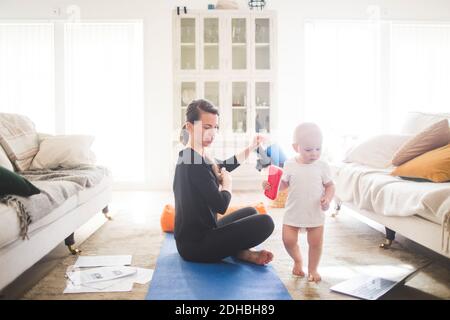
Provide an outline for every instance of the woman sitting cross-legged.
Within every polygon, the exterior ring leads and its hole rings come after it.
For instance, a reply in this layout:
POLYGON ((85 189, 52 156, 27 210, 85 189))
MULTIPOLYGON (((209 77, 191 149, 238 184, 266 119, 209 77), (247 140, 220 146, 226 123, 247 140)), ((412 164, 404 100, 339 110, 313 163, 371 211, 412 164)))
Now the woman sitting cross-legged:
POLYGON ((249 250, 267 239, 272 233, 274 229, 274 224, 271 217, 265 214, 260 214, 252 207, 242 208, 218 220, 217 214, 223 215, 227 209, 231 199, 232 191, 232 180, 229 172, 238 167, 261 142, 262 138, 256 135, 252 144, 240 153, 225 161, 211 160, 205 153, 206 149, 214 140, 218 128, 219 112, 209 101, 198 99, 189 104, 186 114, 187 121, 184 127, 186 138, 184 142, 186 148, 180 151, 173 184, 176 217, 174 234, 178 252, 185 260, 199 262, 217 262, 230 256, 252 263, 263 265, 269 263, 273 258, 273 254, 266 250, 249 250))

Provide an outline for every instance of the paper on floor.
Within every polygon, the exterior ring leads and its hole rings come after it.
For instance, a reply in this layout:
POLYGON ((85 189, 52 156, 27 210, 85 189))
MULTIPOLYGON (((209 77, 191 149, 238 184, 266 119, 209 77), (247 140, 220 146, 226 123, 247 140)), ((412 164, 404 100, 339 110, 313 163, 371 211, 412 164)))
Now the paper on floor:
POLYGON ((153 275, 154 269, 139 268, 135 268, 136 272, 127 276, 109 280, 96 282, 92 282, 76 285, 70 281, 70 275, 76 272, 80 272, 80 268, 74 268, 74 266, 69 266, 67 271, 67 275, 69 279, 67 282, 67 286, 63 293, 84 293, 107 292, 120 292, 131 291, 134 283, 143 284, 148 283, 151 279, 153 275))
POLYGON ((119 282, 126 281, 132 283, 144 284, 148 283, 151 279, 153 275, 153 269, 136 268, 136 273, 130 275, 125 277, 120 278, 107 281, 96 282, 88 283, 83 283, 84 286, 96 289, 102 290, 106 289, 119 282))
POLYGON ((69 280, 68 279, 67 284, 67 285, 64 291, 63 292, 64 294, 73 293, 90 293, 113 292, 127 292, 132 291, 133 286, 133 282, 126 281, 122 281, 118 282, 114 280, 112 281, 116 282, 116 283, 104 289, 98 289, 81 285, 75 285, 69 280))
POLYGON ((137 268, 137 273, 131 277, 134 277, 134 282, 140 284, 145 284, 149 282, 152 278, 154 270, 153 269, 137 268))
POLYGON ((132 257, 131 255, 110 255, 106 256, 79 256, 74 266, 77 267, 92 267, 113 266, 118 266, 131 265, 132 257))
POLYGON ((136 268, 131 267, 119 266, 114 266, 110 267, 102 267, 85 270, 80 271, 76 271, 67 273, 67 275, 73 284, 77 285, 96 282, 105 281, 111 280, 128 276, 136 273, 137 272, 136 268))

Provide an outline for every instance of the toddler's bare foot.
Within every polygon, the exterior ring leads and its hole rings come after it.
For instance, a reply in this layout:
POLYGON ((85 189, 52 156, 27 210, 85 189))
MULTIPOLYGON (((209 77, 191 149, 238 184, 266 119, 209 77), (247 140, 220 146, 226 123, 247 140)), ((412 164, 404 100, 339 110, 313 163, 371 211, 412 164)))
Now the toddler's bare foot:
POLYGON ((267 264, 272 261, 273 257, 273 254, 269 251, 265 250, 255 251, 247 250, 243 250, 236 256, 240 259, 244 261, 260 265, 264 265, 267 264))
POLYGON ((294 265, 292 272, 293 275, 301 277, 304 277, 305 275, 304 271, 302 269, 302 263, 300 262, 295 262, 294 265))
POLYGON ((312 282, 316 282, 317 283, 321 281, 321 277, 319 273, 316 271, 310 271, 308 277, 308 281, 312 282))

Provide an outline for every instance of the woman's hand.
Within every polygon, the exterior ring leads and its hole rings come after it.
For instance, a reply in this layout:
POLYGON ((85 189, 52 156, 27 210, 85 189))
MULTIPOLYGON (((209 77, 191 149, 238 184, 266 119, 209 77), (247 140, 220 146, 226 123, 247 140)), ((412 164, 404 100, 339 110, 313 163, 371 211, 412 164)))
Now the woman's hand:
POLYGON ((250 147, 253 151, 255 149, 263 143, 266 139, 265 137, 259 134, 256 134, 253 139, 252 143, 251 143, 250 147))
POLYGON ((220 174, 221 172, 222 182, 222 190, 225 190, 230 192, 231 194, 232 185, 232 181, 231 174, 224 168, 222 168, 220 174))
POLYGON ((252 151, 256 149, 259 145, 267 139, 261 135, 257 134, 253 139, 252 143, 241 152, 235 155, 236 159, 237 159, 238 163, 242 163, 248 158, 252 151))

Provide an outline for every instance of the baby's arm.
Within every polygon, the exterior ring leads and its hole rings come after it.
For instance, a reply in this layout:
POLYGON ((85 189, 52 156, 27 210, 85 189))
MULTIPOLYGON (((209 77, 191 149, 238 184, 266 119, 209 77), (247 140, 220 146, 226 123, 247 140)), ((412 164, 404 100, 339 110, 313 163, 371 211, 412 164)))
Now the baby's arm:
POLYGON ((280 183, 279 187, 279 191, 282 191, 288 188, 289 186, 289 182, 284 180, 281 180, 280 183))
POLYGON ((320 201, 321 203, 322 210, 328 210, 330 202, 331 202, 334 196, 335 192, 335 186, 333 182, 331 181, 325 184, 324 185, 325 191, 320 201))

